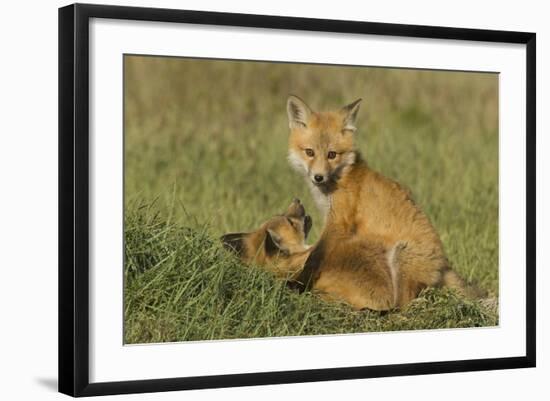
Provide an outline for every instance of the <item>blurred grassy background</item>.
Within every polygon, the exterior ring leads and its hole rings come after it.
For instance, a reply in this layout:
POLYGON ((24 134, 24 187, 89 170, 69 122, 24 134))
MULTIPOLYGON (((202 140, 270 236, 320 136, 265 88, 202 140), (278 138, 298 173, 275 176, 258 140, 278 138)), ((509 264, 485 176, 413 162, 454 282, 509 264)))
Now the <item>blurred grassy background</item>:
MULTIPOLYGON (((320 234, 322 222, 302 178, 291 169, 286 160, 288 128, 285 106, 288 93, 296 94, 306 100, 313 109, 330 109, 342 106, 362 96, 363 100, 358 120, 357 143, 371 167, 411 188, 416 199, 439 231, 453 267, 468 280, 474 281, 494 295, 498 295, 498 78, 497 74, 229 61, 155 57, 125 56, 125 212, 128 229, 136 230, 140 215, 156 214, 148 222, 159 220, 169 226, 203 228, 212 239, 226 232, 253 229, 270 216, 283 211, 293 197, 301 198, 314 220, 310 243, 320 234)), ((162 314, 162 300, 132 302, 134 310, 127 309, 127 320, 143 326, 139 313, 152 322, 162 314), (158 311, 153 313, 148 305, 154 302, 158 311)), ((129 262, 137 248, 127 249, 126 272, 147 270, 129 262)), ((152 340, 138 335, 135 329, 128 342, 152 340)), ((125 298, 131 301, 134 293, 128 290, 125 298)), ((177 302, 184 303, 186 298, 180 296, 177 302)))

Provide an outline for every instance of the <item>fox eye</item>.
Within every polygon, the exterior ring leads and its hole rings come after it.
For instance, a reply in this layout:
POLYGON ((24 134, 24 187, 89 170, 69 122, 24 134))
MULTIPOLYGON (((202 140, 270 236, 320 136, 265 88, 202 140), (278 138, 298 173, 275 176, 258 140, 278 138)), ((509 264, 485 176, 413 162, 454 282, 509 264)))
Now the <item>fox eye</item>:
POLYGON ((336 156, 336 152, 334 151, 329 151, 327 156, 329 160, 330 159, 334 159, 336 156))
POLYGON ((308 157, 314 157, 315 154, 313 150, 309 148, 305 149, 305 152, 308 157))

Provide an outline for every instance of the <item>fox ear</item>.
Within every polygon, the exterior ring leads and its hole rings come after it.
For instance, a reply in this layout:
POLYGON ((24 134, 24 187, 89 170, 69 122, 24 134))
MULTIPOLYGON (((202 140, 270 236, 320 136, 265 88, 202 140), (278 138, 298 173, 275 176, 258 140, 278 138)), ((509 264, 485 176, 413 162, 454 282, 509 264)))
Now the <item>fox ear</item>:
POLYGON ((357 99, 357 100, 343 107, 341 110, 344 116, 344 125, 343 130, 354 132, 356 131, 356 127, 355 123, 359 108, 362 99, 357 99))
POLYGON ((304 101, 298 97, 293 95, 290 95, 287 101, 287 111, 289 122, 290 128, 301 128, 306 127, 309 119, 312 112, 308 105, 304 101))
POLYGON ((248 235, 248 233, 230 233, 223 235, 220 239, 224 247, 228 250, 235 253, 238 256, 243 256, 245 249, 245 245, 244 240, 248 235))
POLYGON ((282 237, 272 230, 267 228, 265 243, 265 250, 268 255, 273 255, 279 252, 286 255, 288 254, 288 249, 282 245, 282 237))

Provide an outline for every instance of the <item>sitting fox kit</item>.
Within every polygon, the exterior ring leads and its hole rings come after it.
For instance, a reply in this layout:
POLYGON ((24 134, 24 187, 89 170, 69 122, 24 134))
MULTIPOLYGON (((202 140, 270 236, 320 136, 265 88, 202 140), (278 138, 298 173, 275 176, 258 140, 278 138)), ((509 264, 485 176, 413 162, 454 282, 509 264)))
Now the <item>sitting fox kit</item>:
POLYGON ((384 310, 403 306, 416 297, 424 287, 448 285, 463 290, 463 280, 450 268, 437 233, 427 217, 413 201, 410 192, 394 181, 369 168, 354 145, 354 139, 357 134, 356 121, 361 99, 336 111, 314 112, 302 99, 291 95, 286 103, 290 129, 289 144, 289 161, 296 170, 303 174, 317 204, 325 218, 325 225, 319 241, 312 250, 297 280, 302 284, 304 289, 313 288, 334 298, 348 302, 357 309, 367 308, 377 310, 384 310))
POLYGON ((304 290, 313 290, 326 299, 346 302, 356 309, 387 310, 404 306, 417 296, 426 287, 450 286, 469 296, 480 296, 473 287, 466 288, 463 281, 449 266, 439 236, 427 217, 411 198, 410 192, 394 181, 369 168, 355 147, 356 123, 360 99, 336 111, 314 112, 302 99, 290 95, 287 105, 290 130, 288 159, 293 167, 303 175, 324 218, 324 228, 318 242, 311 248, 304 243, 312 223, 300 201, 295 199, 284 214, 273 217, 251 232, 226 234, 221 238, 225 246, 238 254, 242 261, 259 265, 281 277, 289 279, 291 286, 304 290))

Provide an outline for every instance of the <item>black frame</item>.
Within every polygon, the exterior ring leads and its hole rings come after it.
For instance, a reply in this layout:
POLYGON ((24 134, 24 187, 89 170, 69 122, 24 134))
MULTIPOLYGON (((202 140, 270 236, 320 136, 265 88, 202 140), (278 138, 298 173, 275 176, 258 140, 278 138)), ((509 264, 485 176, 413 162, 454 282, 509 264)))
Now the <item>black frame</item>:
POLYGON ((533 33, 394 24, 210 12, 98 5, 74 4, 59 9, 59 292, 59 391, 72 396, 86 396, 242 386, 410 375, 534 367, 536 363, 536 295, 535 291, 536 265, 536 184, 535 180, 536 132, 536 37, 533 33), (89 383, 89 316, 88 267, 89 245, 89 180, 88 116, 89 76, 89 19, 99 18, 169 22, 215 25, 396 36, 526 44, 526 86, 527 204, 526 227, 527 231, 526 286, 526 356, 517 357, 323 369, 286 371, 96 383, 89 383))

